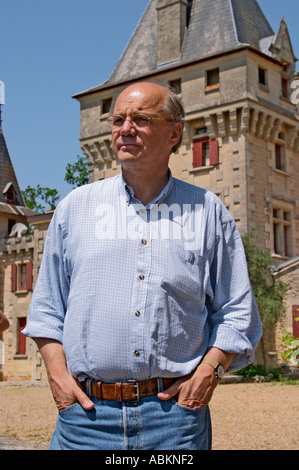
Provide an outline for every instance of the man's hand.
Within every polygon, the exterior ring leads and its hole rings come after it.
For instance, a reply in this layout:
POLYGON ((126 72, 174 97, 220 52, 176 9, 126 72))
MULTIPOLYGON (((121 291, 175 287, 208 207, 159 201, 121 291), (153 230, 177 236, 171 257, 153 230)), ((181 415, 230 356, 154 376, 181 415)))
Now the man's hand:
MULTIPOLYGON (((215 374, 214 368, 210 365, 205 363, 201 363, 194 372, 187 376, 182 377, 176 381, 173 385, 163 392, 158 393, 158 397, 162 400, 168 400, 178 394, 178 403, 184 406, 192 408, 201 408, 207 405, 211 399, 214 391, 219 382, 219 381, 215 374)), ((229 353, 213 347, 208 350, 206 357, 209 357, 222 365, 226 371, 237 354, 229 353)))
POLYGON ((77 402, 80 403, 83 408, 90 411, 94 406, 93 402, 89 398, 82 389, 79 383, 74 378, 70 376, 67 370, 62 344, 55 340, 44 338, 34 338, 39 348, 45 363, 48 375, 49 382, 56 405, 59 410, 61 410, 77 402))
POLYGON ((215 375, 213 368, 206 364, 201 364, 191 375, 185 376, 179 379, 166 390, 158 394, 158 398, 162 400, 168 400, 178 394, 178 403, 184 406, 197 409, 206 406, 209 402, 212 396, 214 390, 218 384, 218 380, 215 375))

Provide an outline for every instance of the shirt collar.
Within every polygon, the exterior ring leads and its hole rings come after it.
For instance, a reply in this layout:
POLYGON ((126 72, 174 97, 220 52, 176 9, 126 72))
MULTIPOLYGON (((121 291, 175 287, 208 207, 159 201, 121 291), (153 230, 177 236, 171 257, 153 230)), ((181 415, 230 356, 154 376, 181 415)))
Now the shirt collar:
MULTIPOLYGON (((142 204, 137 200, 134 195, 134 189, 126 183, 126 182, 122 173, 120 175, 119 181, 120 191, 122 195, 126 197, 127 203, 128 205, 132 203, 137 203, 142 204)), ((151 201, 151 202, 145 207, 150 209, 152 205, 158 205, 162 203, 166 198, 169 194, 172 188, 174 180, 173 179, 172 174, 170 169, 168 169, 169 178, 167 183, 166 185, 161 192, 158 197, 151 201)))

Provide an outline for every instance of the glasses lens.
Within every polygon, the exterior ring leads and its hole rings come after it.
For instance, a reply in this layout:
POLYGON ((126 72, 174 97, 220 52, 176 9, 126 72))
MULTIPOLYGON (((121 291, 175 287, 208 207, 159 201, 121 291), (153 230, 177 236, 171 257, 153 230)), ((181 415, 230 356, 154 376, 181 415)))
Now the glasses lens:
POLYGON ((134 114, 131 116, 126 117, 119 115, 115 115, 111 116, 108 120, 109 124, 115 129, 120 129, 124 124, 127 119, 135 128, 141 129, 149 126, 150 124, 150 120, 149 116, 142 114, 134 114))
POLYGON ((150 122, 150 120, 148 116, 147 115, 139 114, 133 114, 131 118, 135 126, 136 127, 141 128, 148 127, 150 122))
POLYGON ((113 115, 110 121, 113 127, 119 128, 122 127, 125 121, 125 118, 123 116, 117 115, 113 115))

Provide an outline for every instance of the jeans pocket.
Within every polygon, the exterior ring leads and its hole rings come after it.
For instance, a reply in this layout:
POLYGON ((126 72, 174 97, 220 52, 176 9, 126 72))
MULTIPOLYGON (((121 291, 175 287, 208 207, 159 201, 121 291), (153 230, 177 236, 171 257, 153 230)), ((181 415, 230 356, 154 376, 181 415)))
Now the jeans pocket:
POLYGON ((187 412, 195 413, 202 413, 206 411, 207 406, 206 406, 199 408, 194 408, 188 407, 179 403, 178 402, 176 397, 169 400, 170 402, 171 403, 178 408, 187 412))
POLYGON ((75 403, 74 403, 64 408, 59 410, 59 414, 61 415, 67 412, 72 410, 78 405, 80 404, 77 402, 75 403))

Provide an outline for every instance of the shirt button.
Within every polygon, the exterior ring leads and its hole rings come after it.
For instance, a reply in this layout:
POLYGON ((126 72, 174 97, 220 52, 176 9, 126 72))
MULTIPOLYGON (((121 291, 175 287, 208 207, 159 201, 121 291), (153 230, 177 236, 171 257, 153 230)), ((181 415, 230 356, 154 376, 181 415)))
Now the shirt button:
POLYGON ((140 280, 144 280, 145 276, 143 275, 141 275, 139 276, 140 280))
POLYGON ((147 241, 144 239, 143 238, 142 243, 143 245, 147 245, 147 241))
POLYGON ((135 356, 138 357, 140 356, 140 351, 139 350, 135 350, 134 353, 135 356))
POLYGON ((136 311, 135 314, 137 317, 140 317, 141 314, 140 311, 136 311))

